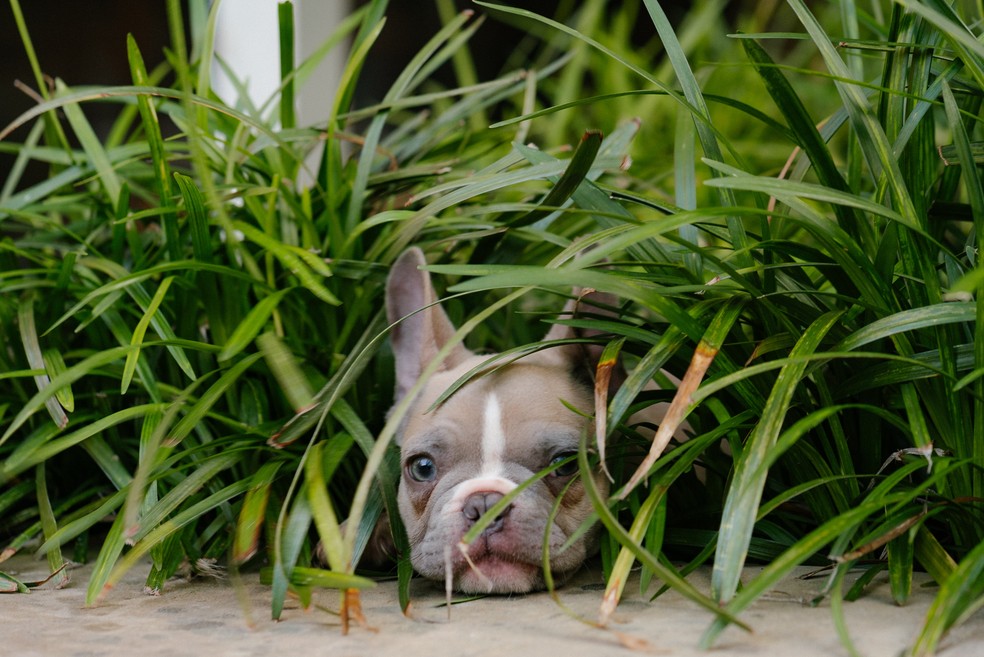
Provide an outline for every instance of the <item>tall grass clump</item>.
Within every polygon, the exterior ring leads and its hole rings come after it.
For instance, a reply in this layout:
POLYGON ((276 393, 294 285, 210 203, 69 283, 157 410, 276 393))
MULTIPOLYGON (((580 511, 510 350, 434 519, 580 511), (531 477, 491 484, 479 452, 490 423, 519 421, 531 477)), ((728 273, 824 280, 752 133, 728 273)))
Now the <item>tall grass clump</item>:
MULTIPOLYGON (((618 596, 632 561, 642 559, 644 588, 670 553, 688 559, 683 574, 700 563, 712 563, 712 598, 725 611, 736 616, 795 566, 807 563, 829 568, 827 594, 845 647, 853 653, 841 602, 859 596, 879 572, 887 572, 895 602, 906 604, 916 568, 930 573, 939 590, 911 654, 932 654, 946 631, 984 603, 984 496, 984 352, 980 324, 982 279, 977 263, 984 218, 984 189, 977 166, 984 48, 977 37, 980 16, 974 3, 896 2, 865 11, 851 2, 832 7, 789 0, 796 32, 732 34, 744 64, 721 66, 732 81, 729 99, 712 64, 699 69, 656 1, 643 2, 673 73, 663 79, 625 53, 569 26, 517 9, 498 9, 556 31, 635 76, 637 87, 571 104, 625 103, 636 94, 667 96, 676 110, 672 166, 648 159, 618 186, 583 182, 571 196, 575 208, 600 213, 604 227, 558 255, 552 271, 488 270, 451 290, 567 283, 605 290, 626 299, 621 326, 606 325, 638 367, 608 406, 608 433, 650 397, 639 392, 664 366, 685 373, 673 406, 694 426, 693 439, 668 447, 661 428, 642 471, 597 508, 612 536, 609 587, 618 596), (729 130, 752 120, 766 128, 765 153, 729 130), (742 567, 750 557, 767 564, 753 580, 740 582, 742 567), (698 486, 685 475, 694 463, 705 467, 705 483, 698 486), (770 54, 794 49, 805 61, 793 66, 770 54), (676 182, 655 194, 647 183, 670 174, 676 182), (632 524, 622 527, 612 507, 631 510, 632 524), (863 573, 848 589, 845 577, 854 568, 863 573), (732 84, 736 78, 752 85, 750 94, 732 84)), ((702 639, 708 647, 729 621, 719 614, 702 639)), ((545 108, 531 117, 569 112, 566 105, 545 108)))
MULTIPOLYGON (((445 303, 464 336, 492 349, 522 348, 542 336, 542 291, 568 295, 572 285, 610 292, 622 300, 617 319, 563 319, 612 337, 605 353, 620 356, 631 374, 607 404, 605 423, 581 453, 604 451, 616 482, 609 500, 586 484, 606 533, 601 552, 609 586, 601 616, 609 615, 637 561, 644 592, 674 588, 713 612, 705 646, 764 592, 802 563, 826 569, 829 602, 845 648, 854 653, 842 605, 886 572, 897 604, 906 604, 917 568, 939 584, 936 599, 910 653, 933 654, 944 633, 984 603, 984 336, 978 336, 984 278, 978 265, 984 191, 978 171, 984 54, 976 4, 909 0, 866 6, 789 1, 772 16, 734 2, 697 1, 682 22, 671 23, 657 2, 586 2, 560 20, 478 1, 478 10, 523 26, 530 36, 517 72, 475 83, 466 41, 483 19, 444 11, 448 22, 405 68, 379 105, 355 109, 352 100, 361 65, 381 32, 386 2, 371 2, 343 25, 336 38, 352 35, 349 62, 327 126, 296 127, 289 99, 313 62, 283 62, 283 87, 266 107, 236 109, 209 88, 213 12, 192 2, 193 44, 185 44, 179 1, 168 1, 175 35, 166 66, 146 72, 136 43, 127 44, 134 85, 110 88, 47 87, 34 63, 44 101, 11 126, 27 133, 20 143, 0 142, 19 157, 0 194, 0 325, 7 349, 0 353, 0 515, 14 551, 34 541, 57 569, 65 545, 84 555, 90 534, 101 543, 87 597, 91 602, 149 553, 155 589, 183 563, 222 558, 236 566, 263 552, 277 616, 289 587, 306 599, 313 584, 346 590, 344 608, 358 613, 356 590, 372 583, 352 565, 382 509, 393 504, 392 439, 402 408, 386 418, 392 385, 380 294, 388 265, 408 243, 424 244, 450 294, 445 303), (651 444, 627 421, 633 413, 655 402, 671 402, 670 413, 651 444), (83 111, 90 101, 120 105, 116 127, 105 141, 94 136, 83 111), (48 165, 47 180, 22 189, 19 174, 31 159, 48 165), (711 594, 693 589, 684 576, 705 563, 713 569, 711 594), (466 86, 441 89, 430 74, 450 61, 466 86), (309 568, 314 537, 325 544, 329 570, 309 568), (749 559, 766 564, 754 580, 738 582, 749 559), (685 419, 693 436, 679 445, 668 439, 685 419), (723 22, 723 9, 741 23, 741 34, 723 22), (163 116, 179 131, 164 139, 163 116), (653 27, 640 45, 639 21, 653 27)), ((291 38, 290 5, 282 6, 282 39, 291 38)), ((400 563, 401 591, 405 605, 409 567, 400 563)))
MULTIPOLYGON (((147 587, 155 591, 184 564, 205 572, 216 558, 235 567, 260 552, 270 566, 276 616, 290 586, 303 593, 313 584, 354 590, 372 583, 353 574, 354 553, 392 494, 393 479, 375 475, 388 450, 373 447, 391 401, 392 373, 383 345, 382 285, 390 263, 410 242, 425 241, 449 257, 493 232, 469 194, 427 199, 421 193, 472 173, 475 181, 516 165, 507 134, 468 129, 473 117, 495 116, 507 105, 512 116, 535 89, 522 70, 464 88, 440 88, 432 73, 459 53, 483 20, 469 12, 453 16, 404 68, 380 104, 356 109, 353 101, 364 61, 384 28, 386 1, 372 1, 348 18, 310 61, 295 62, 285 46, 280 91, 261 106, 217 97, 210 85, 215 17, 221 3, 190 2, 191 41, 186 41, 182 1, 168 0, 173 39, 165 64, 148 71, 134 39, 120 46, 130 63, 133 84, 119 87, 73 87, 58 79, 48 84, 15 0, 10 5, 33 68, 40 102, 0 133, 0 147, 17 158, 0 191, 0 330, 5 347, 0 354, 0 517, 6 557, 28 546, 61 569, 68 548, 77 561, 98 550, 86 600, 92 604, 140 559, 151 559, 147 587), (349 56, 325 126, 297 126, 291 102, 309 72, 331 48, 349 47, 349 56), (109 136, 98 137, 85 116, 91 103, 113 103, 119 111, 109 136), (333 572, 309 568, 314 537, 321 536, 333 572), (25 183, 24 171, 31 162, 42 162, 49 174, 42 182, 25 183), (357 504, 345 538, 337 524, 357 504), (416 193, 418 209, 404 209, 416 193)), ((509 179, 515 185, 563 170, 550 163, 509 179)), ((280 6, 281 40, 293 43, 292 5, 280 6)))

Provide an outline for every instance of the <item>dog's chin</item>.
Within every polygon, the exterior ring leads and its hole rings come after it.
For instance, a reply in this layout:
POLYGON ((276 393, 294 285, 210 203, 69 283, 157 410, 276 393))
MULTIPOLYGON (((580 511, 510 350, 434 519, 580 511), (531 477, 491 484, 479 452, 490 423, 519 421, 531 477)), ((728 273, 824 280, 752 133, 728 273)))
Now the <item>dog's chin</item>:
POLYGON ((540 566, 506 560, 495 556, 489 556, 474 563, 474 568, 469 565, 456 576, 455 589, 468 594, 516 594, 532 592, 543 588, 544 584, 540 566))

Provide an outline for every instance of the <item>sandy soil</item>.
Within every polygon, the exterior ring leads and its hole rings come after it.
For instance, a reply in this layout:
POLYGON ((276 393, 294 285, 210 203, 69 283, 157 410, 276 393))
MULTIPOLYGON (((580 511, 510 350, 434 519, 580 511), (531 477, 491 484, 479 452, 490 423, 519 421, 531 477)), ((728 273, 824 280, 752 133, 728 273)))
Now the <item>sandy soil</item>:
MULTIPOLYGON (((317 608, 305 611, 292 602, 279 622, 270 621, 269 590, 253 575, 244 576, 244 606, 231 583, 219 580, 171 581, 162 596, 145 596, 142 583, 145 572, 133 571, 96 607, 84 608, 84 589, 89 570, 84 567, 72 572, 73 583, 61 590, 44 587, 29 594, 0 594, 0 655, 22 657, 207 656, 256 657, 274 654, 343 657, 365 655, 413 657, 452 655, 458 657, 544 654, 568 657, 641 654, 674 655, 824 657, 847 654, 837 638, 828 606, 812 607, 809 603, 825 582, 790 577, 741 616, 755 630, 751 634, 729 627, 709 654, 695 647, 711 618, 707 612, 672 592, 650 603, 631 583, 608 631, 594 628, 573 618, 545 594, 480 599, 453 605, 449 621, 441 590, 426 582, 416 582, 410 618, 401 614, 396 599, 396 583, 384 583, 362 594, 362 604, 371 629, 356 628, 343 637, 337 615, 338 593, 323 590, 316 595, 317 608)), ((887 584, 882 580, 865 599, 847 605, 848 623, 858 650, 867 657, 895 657, 913 640, 926 615, 934 589, 917 580, 911 604, 900 608, 891 603, 887 584)), ((561 599, 572 613, 595 619, 603 589, 598 571, 587 570, 561 590, 561 599)), ((946 657, 979 657, 984 654, 984 610, 948 636, 939 655, 946 657)), ((44 576, 45 564, 22 555, 0 565, 4 571, 28 579, 44 576)), ((709 588, 709 571, 699 571, 690 578, 702 591, 709 588)), ((755 569, 746 570, 746 580, 755 575, 755 569)))

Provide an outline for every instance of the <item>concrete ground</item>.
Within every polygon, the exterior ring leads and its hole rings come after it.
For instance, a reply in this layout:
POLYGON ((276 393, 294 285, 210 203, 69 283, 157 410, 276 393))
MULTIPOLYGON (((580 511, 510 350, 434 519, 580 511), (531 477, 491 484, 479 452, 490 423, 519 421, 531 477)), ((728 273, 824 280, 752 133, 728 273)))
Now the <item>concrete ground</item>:
MULTIPOLYGON (((644 654, 681 656, 827 657, 847 654, 837 637, 828 606, 812 607, 808 603, 824 585, 824 579, 788 578, 741 616, 755 630, 752 634, 730 627, 708 654, 695 646, 711 618, 707 612, 672 592, 650 603, 631 585, 608 630, 600 630, 574 619, 545 594, 481 599, 454 605, 448 620, 442 592, 428 582, 415 582, 411 617, 405 617, 398 608, 395 583, 385 583, 363 593, 362 606, 371 629, 356 627, 343 637, 337 615, 338 593, 324 590, 316 594, 316 608, 306 611, 291 602, 279 623, 270 620, 269 591, 254 574, 245 576, 241 596, 227 580, 171 581, 161 597, 144 595, 142 582, 145 572, 134 568, 97 607, 84 608, 84 590, 90 569, 83 567, 72 572, 72 584, 58 591, 47 586, 27 594, 0 594, 0 656, 33 657, 188 657, 319 656, 344 657, 360 655, 412 657, 534 655, 573 657, 644 654)), ((910 605, 895 607, 882 579, 863 600, 846 604, 846 617, 857 649, 867 657, 895 657, 913 640, 926 615, 934 589, 917 580, 910 605)), ((596 617, 603 587, 598 572, 587 571, 561 589, 561 600, 573 612, 591 620, 596 617)), ((948 636, 939 654, 944 657, 979 657, 984 654, 984 609, 948 636)), ((27 580, 44 577, 45 563, 20 555, 0 565, 1 570, 27 580)), ((690 580, 703 591, 709 588, 709 571, 699 571, 690 580)), ((746 570, 746 582, 757 570, 746 570)))

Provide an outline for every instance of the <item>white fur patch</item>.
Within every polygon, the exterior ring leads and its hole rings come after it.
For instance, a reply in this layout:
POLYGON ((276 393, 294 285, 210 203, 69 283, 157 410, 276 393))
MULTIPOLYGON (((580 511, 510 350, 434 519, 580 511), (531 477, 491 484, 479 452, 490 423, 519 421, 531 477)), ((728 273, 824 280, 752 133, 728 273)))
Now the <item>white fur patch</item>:
POLYGON ((506 439, 502 422, 501 407, 496 396, 493 392, 487 398, 482 422, 480 471, 476 476, 463 481, 454 487, 452 497, 441 510, 441 517, 457 518, 468 498, 475 493, 497 492, 505 495, 515 489, 518 484, 504 477, 505 465, 506 439))
POLYGON ((492 392, 487 399, 484 415, 482 439, 482 477, 495 477, 501 475, 505 453, 506 441, 501 419, 501 409, 496 395, 492 392))

